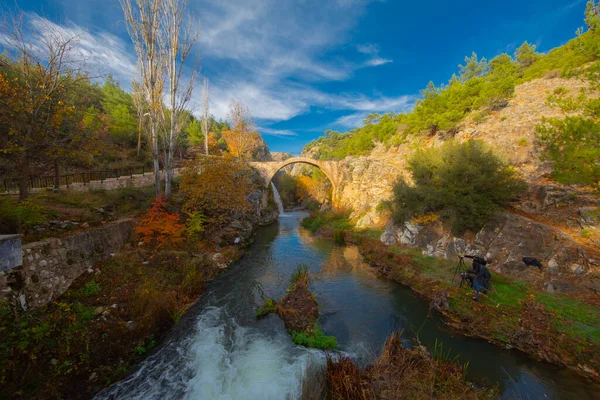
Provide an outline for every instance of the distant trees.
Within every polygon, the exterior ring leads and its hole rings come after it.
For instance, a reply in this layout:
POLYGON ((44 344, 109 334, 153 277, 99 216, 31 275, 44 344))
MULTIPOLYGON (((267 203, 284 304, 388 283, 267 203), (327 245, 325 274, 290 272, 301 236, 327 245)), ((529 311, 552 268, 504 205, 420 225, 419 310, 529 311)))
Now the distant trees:
POLYGON ((137 137, 137 121, 135 108, 133 99, 131 95, 123 90, 118 82, 117 83, 111 75, 106 80, 102 89, 102 106, 109 118, 109 133, 115 142, 119 142, 136 143, 137 137))
POLYGON ((488 71, 488 64, 485 58, 478 60, 478 55, 473 51, 471 57, 465 57, 465 65, 459 65, 459 69, 460 73, 459 79, 463 82, 467 81, 474 78, 479 78, 485 75, 488 71))
POLYGON ((593 0, 589 0, 586 5, 585 16, 585 22, 587 26, 588 30, 595 31, 600 27, 600 1, 598 4, 593 0))
POLYGON ((432 135, 441 134, 445 137, 451 137, 456 134, 462 122, 469 115, 475 123, 480 121, 492 112, 507 105, 518 84, 546 76, 549 72, 560 72, 566 74, 586 64, 600 59, 600 3, 590 0, 587 4, 585 15, 587 30, 582 29, 578 30, 578 36, 568 43, 545 54, 537 53, 535 45, 525 42, 517 49, 513 57, 507 54, 501 54, 489 61, 479 57, 474 53, 466 57, 457 74, 453 74, 447 83, 436 87, 435 82, 429 82, 423 90, 412 111, 405 114, 388 113, 385 118, 370 118, 365 121, 365 126, 343 133, 326 131, 323 137, 310 143, 305 147, 305 151, 317 146, 316 156, 322 159, 341 159, 349 155, 358 155, 370 152, 378 141, 387 145, 396 145, 406 141, 406 136, 410 134, 425 134, 432 135))
POLYGON ((536 52, 536 46, 532 45, 525 41, 516 51, 514 56, 519 66, 524 67, 530 66, 532 64, 542 56, 542 55, 536 52))

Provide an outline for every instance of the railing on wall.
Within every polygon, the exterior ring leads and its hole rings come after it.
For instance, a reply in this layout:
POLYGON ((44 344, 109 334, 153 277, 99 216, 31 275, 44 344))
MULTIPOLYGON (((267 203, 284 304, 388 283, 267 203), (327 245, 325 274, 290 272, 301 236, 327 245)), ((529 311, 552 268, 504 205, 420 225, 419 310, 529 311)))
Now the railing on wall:
MULTIPOLYGON (((81 184, 86 185, 90 182, 94 181, 98 181, 102 182, 107 179, 112 178, 120 179, 128 177, 132 179, 133 175, 144 174, 148 172, 153 172, 153 167, 142 166, 140 167, 134 167, 91 171, 85 172, 64 174, 60 175, 60 187, 66 187, 75 184, 81 184)), ((37 176, 30 176, 28 185, 29 189, 36 189, 53 188, 55 185, 55 175, 37 176)), ((20 183, 20 178, 4 178, 0 184, 0 192, 6 193, 19 191, 20 183)))

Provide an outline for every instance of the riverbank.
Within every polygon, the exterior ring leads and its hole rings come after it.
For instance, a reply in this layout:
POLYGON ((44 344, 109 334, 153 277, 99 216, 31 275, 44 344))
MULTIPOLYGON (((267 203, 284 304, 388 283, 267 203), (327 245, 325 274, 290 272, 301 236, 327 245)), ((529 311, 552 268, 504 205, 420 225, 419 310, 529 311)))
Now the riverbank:
POLYGON ((303 221, 303 225, 319 236, 340 242, 355 243, 364 258, 379 274, 409 287, 431 301, 431 307, 443 315, 445 323, 457 333, 471 337, 481 338, 504 348, 520 350, 536 359, 567 367, 595 381, 600 381, 600 310, 594 305, 572 297, 538 291, 528 283, 497 274, 493 278, 493 291, 482 297, 480 302, 473 302, 470 290, 459 288, 459 280, 454 277, 455 262, 423 256, 419 250, 400 246, 387 246, 378 241, 378 231, 358 231, 347 228, 347 217, 343 215, 328 214, 312 216, 303 221))
MULTIPOLYGON (((154 197, 146 188, 130 190, 141 199, 138 208, 128 211, 140 213, 133 235, 120 251, 109 259, 98 263, 73 281, 70 287, 51 303, 25 312, 13 301, 0 302, 0 387, 0 399, 88 399, 103 388, 123 378, 162 342, 169 330, 177 324, 187 309, 202 296, 206 284, 242 256, 245 246, 252 242, 255 229, 276 220, 277 210, 270 192, 251 169, 241 166, 249 179, 239 195, 246 201, 238 210, 223 212, 205 207, 200 211, 188 208, 191 194, 175 191, 171 203, 162 198, 155 199, 150 209, 144 210, 154 197), (204 209, 214 212, 206 216, 214 218, 207 221, 202 213, 204 209)), ((69 195, 69 201, 84 211, 90 197, 95 198, 105 193, 90 192, 69 195)), ((201 180, 187 186, 188 192, 205 183, 201 180)))

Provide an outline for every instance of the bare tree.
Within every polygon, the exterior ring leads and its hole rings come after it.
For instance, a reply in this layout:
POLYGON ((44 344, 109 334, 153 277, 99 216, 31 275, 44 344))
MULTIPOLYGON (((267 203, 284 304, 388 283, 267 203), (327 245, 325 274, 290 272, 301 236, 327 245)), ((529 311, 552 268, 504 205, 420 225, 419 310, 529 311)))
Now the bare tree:
POLYGON ((147 103, 142 84, 137 81, 132 81, 132 95, 133 103, 136 108, 136 114, 138 122, 138 132, 137 151, 137 155, 140 156, 141 146, 141 140, 144 124, 143 124, 145 116, 149 116, 147 103))
POLYGON ((150 132, 154 167, 155 184, 156 196, 161 195, 159 156, 158 127, 160 115, 163 111, 162 100, 165 80, 163 58, 163 37, 161 33, 162 14, 164 10, 163 6, 166 0, 119 0, 124 13, 128 32, 134 44, 137 56, 142 89, 148 106, 148 112, 151 124, 150 132))
POLYGON ((202 125, 201 123, 202 132, 204 136, 205 154, 209 156, 208 142, 208 138, 211 126, 210 127, 211 123, 209 111, 209 96, 208 79, 204 77, 202 92, 202 125))
POLYGON ((168 106, 170 110, 170 127, 166 133, 165 166, 165 196, 170 200, 173 174, 173 164, 174 152, 181 129, 180 121, 182 113, 192 96, 197 80, 196 68, 192 68, 188 82, 182 82, 182 75, 185 64, 199 36, 199 31, 191 21, 184 22, 184 16, 189 0, 162 0, 162 19, 161 23, 164 36, 163 44, 164 48, 166 72, 169 86, 168 96, 169 100, 168 106))

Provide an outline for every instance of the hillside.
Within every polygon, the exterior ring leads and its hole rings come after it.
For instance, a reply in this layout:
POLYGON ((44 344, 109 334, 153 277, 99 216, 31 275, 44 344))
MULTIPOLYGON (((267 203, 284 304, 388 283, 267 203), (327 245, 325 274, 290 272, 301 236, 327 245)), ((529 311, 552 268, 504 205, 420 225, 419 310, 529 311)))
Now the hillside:
MULTIPOLYGON (((548 95, 561 88, 574 95, 587 85, 585 81, 575 78, 569 79, 553 76, 536 79, 516 86, 514 95, 503 108, 489 112, 483 119, 478 116, 478 111, 469 113, 454 133, 454 139, 462 142, 471 139, 484 141, 509 164, 516 168, 528 184, 528 189, 501 215, 478 231, 455 237, 441 221, 425 226, 388 224, 382 240, 388 243, 401 243, 420 248, 427 254, 453 259, 458 254, 473 252, 484 255, 493 262, 497 270, 523 279, 535 281, 547 291, 570 291, 575 286, 587 288, 581 293, 597 293, 600 289, 600 282, 596 277, 600 256, 600 225, 598 219, 600 199, 591 187, 563 185, 553 180, 551 161, 542 161, 540 148, 536 139, 536 127, 545 118, 564 118, 565 114, 560 108, 547 104, 548 95), (548 267, 542 271, 543 280, 535 271, 523 267, 521 260, 523 255, 535 255, 548 267)), ((443 132, 435 135, 407 134, 401 144, 375 143, 373 149, 366 155, 346 157, 339 162, 344 177, 336 195, 342 208, 352 210, 351 217, 358 227, 383 226, 390 220, 389 213, 377 205, 391 198, 393 185, 399 175, 410 177, 406 162, 416 150, 439 146, 452 136, 443 132)), ((319 149, 318 145, 309 148, 303 155, 316 157, 319 149)), ((396 135, 402 135, 401 127, 396 135)))

